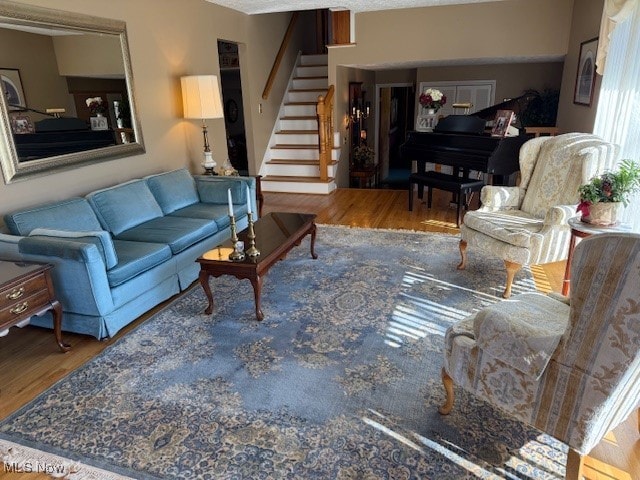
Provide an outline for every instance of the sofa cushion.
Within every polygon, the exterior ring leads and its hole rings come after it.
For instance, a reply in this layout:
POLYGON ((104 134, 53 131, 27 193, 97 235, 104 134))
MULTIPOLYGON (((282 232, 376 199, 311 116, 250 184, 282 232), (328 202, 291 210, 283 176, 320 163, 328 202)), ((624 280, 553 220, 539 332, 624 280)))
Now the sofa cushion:
POLYGON ((86 199, 82 198, 71 198, 63 201, 42 205, 6 214, 4 218, 6 226, 13 235, 27 236, 34 228, 46 228, 73 231, 93 231, 102 230, 100 222, 86 199))
POLYGON ((519 210, 506 210, 499 212, 469 211, 464 217, 464 224, 469 228, 494 238, 515 246, 527 248, 531 247, 531 236, 539 232, 543 227, 543 220, 537 218, 519 210))
POLYGON ((200 177, 196 177, 196 183, 197 189, 201 202, 228 205, 228 190, 231 190, 232 200, 233 204, 246 204, 247 200, 246 183, 241 180, 200 177))
MULTIPOLYGON (((230 223, 230 219, 228 215, 228 204, 197 203, 171 213, 170 216, 185 217, 192 218, 209 219, 215 221, 219 230, 222 230, 229 227, 230 223)), ((247 207, 243 204, 239 205, 233 204, 235 219, 245 216, 247 212, 247 207)))
POLYGON ((199 198, 194 179, 186 169, 182 169, 150 176, 145 178, 150 189, 165 215, 187 206, 199 202, 199 198))
POLYGON ((158 243, 169 245, 174 255, 187 248, 212 235, 218 231, 218 227, 214 221, 203 219, 198 219, 182 217, 168 216, 151 220, 121 233, 115 237, 120 240, 127 240, 158 243))
POLYGON ((69 231, 49 229, 37 228, 31 231, 29 236, 43 236, 59 238, 66 238, 79 242, 95 244, 102 256, 107 270, 115 266, 119 262, 110 233, 103 230, 95 231, 69 231))
POLYGON ((120 185, 90 193, 87 198, 105 229, 110 231, 115 235, 148 221, 162 216, 163 212, 148 186, 145 180, 135 180, 120 185))
POLYGON ((107 272, 108 283, 112 287, 120 285, 140 274, 170 259, 171 257, 171 250, 167 245, 163 244, 135 241, 127 241, 115 239, 113 243, 119 259, 118 265, 107 272))

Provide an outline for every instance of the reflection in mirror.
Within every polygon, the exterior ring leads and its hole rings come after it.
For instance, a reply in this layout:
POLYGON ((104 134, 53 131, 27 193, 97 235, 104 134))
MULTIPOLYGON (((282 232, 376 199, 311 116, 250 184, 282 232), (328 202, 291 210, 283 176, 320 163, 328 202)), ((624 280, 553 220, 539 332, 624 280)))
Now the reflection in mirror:
POLYGON ((0 77, 3 94, 0 99, 0 118, 2 129, 0 152, 3 172, 6 183, 35 175, 42 175, 54 169, 70 168, 78 164, 145 152, 135 110, 131 72, 124 22, 17 4, 0 0, 0 44, 13 47, 0 49, 0 77))

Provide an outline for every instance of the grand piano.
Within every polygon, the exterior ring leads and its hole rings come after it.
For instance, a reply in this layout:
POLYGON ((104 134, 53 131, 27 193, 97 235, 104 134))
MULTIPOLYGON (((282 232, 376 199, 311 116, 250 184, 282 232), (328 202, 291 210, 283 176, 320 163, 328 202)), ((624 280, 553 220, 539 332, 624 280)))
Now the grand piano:
POLYGON ((523 143, 530 139, 530 135, 522 134, 510 137, 496 137, 485 131, 486 121, 494 119, 498 110, 505 109, 513 110, 518 114, 529 99, 526 95, 487 108, 470 115, 450 115, 440 120, 432 132, 408 132, 407 141, 399 147, 402 158, 408 161, 416 160, 418 172, 424 172, 426 163, 431 163, 452 166, 466 173, 470 170, 491 174, 490 183, 496 185, 513 185, 515 181, 515 174, 519 169, 518 154, 523 143))

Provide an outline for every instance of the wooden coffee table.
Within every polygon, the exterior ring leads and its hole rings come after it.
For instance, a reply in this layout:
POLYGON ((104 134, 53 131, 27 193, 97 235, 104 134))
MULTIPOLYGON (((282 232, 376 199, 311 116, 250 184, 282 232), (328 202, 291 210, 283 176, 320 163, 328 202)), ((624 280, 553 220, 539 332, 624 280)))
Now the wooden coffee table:
MULTIPOLYGON (((260 322, 264 317, 260 307, 260 299, 263 279, 270 267, 278 261, 284 259, 289 251, 295 246, 299 245, 306 235, 311 234, 310 252, 313 259, 317 259, 317 255, 314 250, 316 233, 315 215, 309 214, 285 213, 270 213, 255 222, 254 227, 256 246, 261 253, 258 257, 251 258, 247 255, 243 261, 229 261, 229 254, 234 250, 230 239, 214 249, 207 252, 196 260, 200 265, 199 281, 208 299, 209 304, 205 310, 205 314, 211 314, 213 310, 213 297, 209 283, 209 276, 218 277, 222 275, 232 275, 239 279, 249 279, 253 287, 255 300, 256 317, 260 322)), ((247 236, 248 231, 246 229, 238 233, 239 240, 243 241, 246 249, 250 245, 247 236)))

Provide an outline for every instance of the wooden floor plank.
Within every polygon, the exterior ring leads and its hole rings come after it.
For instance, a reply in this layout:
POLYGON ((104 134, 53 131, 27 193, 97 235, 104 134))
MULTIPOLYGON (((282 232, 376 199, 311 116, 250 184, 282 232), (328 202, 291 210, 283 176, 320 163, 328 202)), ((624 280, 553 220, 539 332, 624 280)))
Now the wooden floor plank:
MULTIPOLYGON (((384 229, 401 229, 452 234, 460 233, 455 224, 456 210, 451 207, 449 194, 435 191, 433 208, 429 209, 420 201, 414 198, 414 211, 408 212, 408 192, 398 190, 338 189, 329 195, 309 195, 265 192, 264 212, 288 212, 313 213, 317 215, 317 223, 384 229)), ((65 340, 72 345, 72 350, 65 354, 60 353, 51 330, 28 326, 22 329, 12 329, 8 335, 0 338, 0 418, 4 418, 93 357, 164 306, 166 302, 144 315, 118 333, 114 339, 98 341, 91 337, 65 333, 65 340)), ((640 480, 640 444, 635 414, 628 421, 620 426, 598 445, 585 462, 587 479, 592 480, 601 479, 614 480, 640 480)), ((537 287, 542 290, 560 292, 564 273, 564 261, 532 268, 537 287)), ((7 474, 0 465, 0 478, 26 478, 22 475, 7 474)), ((28 475, 30 479, 49 479, 44 475, 28 475)), ((472 208, 477 207, 477 198, 473 198, 472 208)))

